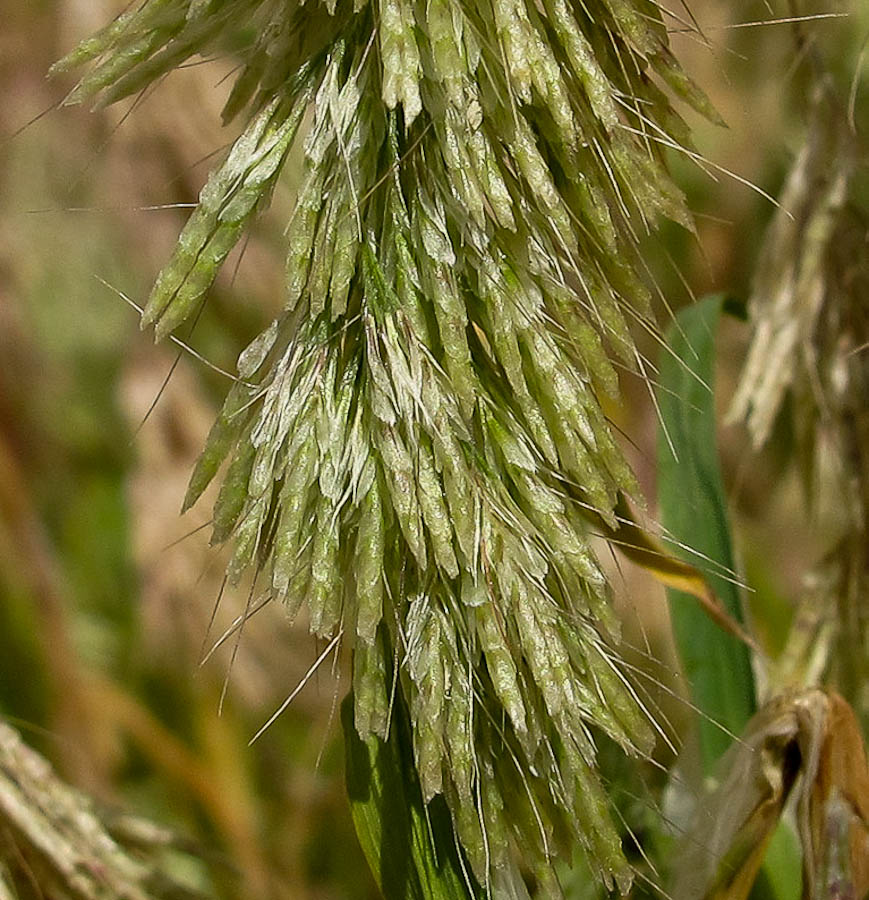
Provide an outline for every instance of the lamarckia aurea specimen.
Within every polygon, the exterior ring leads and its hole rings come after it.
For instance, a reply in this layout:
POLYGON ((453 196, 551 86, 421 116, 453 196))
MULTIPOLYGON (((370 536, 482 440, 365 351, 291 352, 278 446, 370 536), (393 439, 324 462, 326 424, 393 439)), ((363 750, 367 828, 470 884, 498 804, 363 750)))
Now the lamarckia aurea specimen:
POLYGON ((56 73, 92 64, 67 101, 110 103, 144 88, 192 56, 230 54, 242 63, 223 116, 245 116, 248 125, 209 181, 150 297, 143 319, 162 338, 193 314, 247 225, 267 203, 293 144, 303 147, 304 175, 287 236, 285 311, 239 356, 238 375, 193 475, 184 507, 194 503, 225 461, 229 461, 214 512, 214 541, 233 541, 232 578, 251 566, 293 615, 306 606, 313 633, 352 645, 356 730, 385 737, 393 708, 409 711, 416 768, 425 799, 443 794, 471 872, 496 897, 523 864, 552 896, 560 893, 550 862, 580 844, 605 885, 626 892, 633 880, 596 766, 595 732, 604 732, 633 757, 651 753, 655 732, 614 651, 619 629, 607 601, 606 581, 589 546, 587 512, 614 526, 617 497, 636 489, 597 399, 619 391, 610 352, 630 368, 641 368, 628 323, 653 328, 648 292, 636 275, 636 237, 662 215, 691 227, 681 196, 663 171, 658 147, 690 141, 666 89, 708 116, 709 104, 679 69, 669 50, 661 11, 649 0, 307 0, 147 0, 126 12, 55 66, 56 73))

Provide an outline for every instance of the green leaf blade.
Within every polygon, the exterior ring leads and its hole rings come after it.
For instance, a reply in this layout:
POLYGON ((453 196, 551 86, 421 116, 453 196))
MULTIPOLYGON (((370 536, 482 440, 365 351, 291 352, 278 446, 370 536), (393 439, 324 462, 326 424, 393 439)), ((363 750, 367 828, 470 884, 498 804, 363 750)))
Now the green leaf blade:
POLYGON ((385 900, 478 900, 482 895, 469 871, 459 858, 450 815, 441 795, 428 804, 424 803, 414 763, 408 724, 400 702, 395 704, 388 738, 385 742, 375 736, 362 741, 355 728, 352 693, 342 703, 342 722, 345 741, 346 781, 352 816, 360 843, 385 900))
MULTIPOLYGON (((681 311, 665 336, 669 350, 661 359, 659 401, 661 416, 658 445, 658 497, 662 524, 677 546, 673 548, 676 555, 701 568, 720 603, 733 619, 743 622, 739 591, 732 574, 736 570, 727 508, 716 443, 714 381, 715 337, 724 297, 715 294, 681 311)), ((690 596, 668 589, 675 640, 685 673, 692 687, 693 700, 704 716, 699 726, 703 761, 707 772, 732 742, 729 734, 739 734, 756 709, 749 649, 735 637, 723 631, 690 596)))

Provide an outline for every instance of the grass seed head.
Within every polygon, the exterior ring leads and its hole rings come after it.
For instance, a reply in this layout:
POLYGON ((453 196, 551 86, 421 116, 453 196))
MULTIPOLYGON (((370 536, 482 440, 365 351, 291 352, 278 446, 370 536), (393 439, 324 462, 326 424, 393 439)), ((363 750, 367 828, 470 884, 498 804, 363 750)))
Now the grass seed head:
POLYGON ((615 395, 618 383, 605 346, 633 365, 635 353, 626 318, 648 316, 648 297, 632 269, 636 226, 663 215, 688 224, 684 205, 643 130, 679 121, 653 76, 704 112, 707 103, 672 61, 657 10, 645 2, 606 0, 589 8, 572 0, 455 2, 242 0, 221 6, 189 0, 148 0, 73 51, 56 70, 92 65, 68 100, 109 102, 139 90, 191 56, 237 50, 243 66, 224 112, 249 118, 224 163, 212 173, 146 308, 144 320, 163 336, 192 314, 248 222, 266 203, 305 121, 303 179, 287 234, 286 310, 239 358, 240 376, 199 460, 184 506, 192 504, 228 457, 229 463, 214 513, 214 541, 235 541, 231 576, 252 565, 293 614, 306 604, 314 633, 354 643, 355 722, 361 734, 386 735, 393 688, 410 710, 416 766, 426 799, 443 793, 471 868, 484 885, 514 882, 519 858, 549 892, 558 892, 550 861, 579 840, 604 883, 625 892, 632 878, 597 770, 593 730, 603 731, 632 755, 651 751, 650 731, 610 647, 615 629, 581 509, 587 506, 612 523, 618 492, 635 487, 603 415, 593 385, 615 395))

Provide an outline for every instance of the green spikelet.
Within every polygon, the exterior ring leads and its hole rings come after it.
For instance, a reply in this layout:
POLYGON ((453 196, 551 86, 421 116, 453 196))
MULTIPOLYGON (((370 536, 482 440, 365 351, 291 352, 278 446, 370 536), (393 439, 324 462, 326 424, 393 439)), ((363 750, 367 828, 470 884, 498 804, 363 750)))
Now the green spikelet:
POLYGON ((246 115, 247 125, 208 183, 148 301, 144 319, 162 337, 194 313, 244 229, 267 203, 293 146, 303 155, 301 186, 286 236, 285 312, 239 357, 239 376, 194 473, 184 507, 193 503, 229 459, 214 515, 214 541, 234 540, 231 576, 252 565, 292 616, 306 603, 314 633, 353 645, 355 724, 362 736, 387 736, 392 699, 411 712, 413 754, 425 798, 444 795, 469 868, 490 891, 521 882, 519 864, 537 875, 543 895, 558 893, 550 861, 583 845, 604 886, 627 892, 632 878, 597 770, 594 733, 604 732, 632 756, 651 752, 652 734, 613 650, 618 631, 589 541, 589 521, 614 522, 618 494, 636 489, 594 392, 616 396, 619 382, 604 347, 633 367, 636 354, 627 322, 638 318, 651 328, 649 294, 633 270, 635 225, 666 216, 690 226, 686 210, 654 150, 639 137, 648 124, 682 142, 685 130, 665 90, 710 115, 708 103, 674 63, 656 7, 638 0, 608 0, 590 5, 568 0, 324 0, 237 0, 232 4, 181 0, 147 0, 59 62, 56 71, 92 64, 67 101, 109 102, 139 89, 195 54, 218 54, 236 46, 240 73, 223 115, 246 115), (239 21, 249 43, 239 46, 239 21))
POLYGON ((374 642, 377 628, 382 617, 385 576, 384 569, 384 551, 385 525, 381 503, 381 490, 373 483, 363 499, 360 514, 356 547, 357 558, 355 572, 357 598, 356 621, 356 631, 359 641, 369 645, 374 642))

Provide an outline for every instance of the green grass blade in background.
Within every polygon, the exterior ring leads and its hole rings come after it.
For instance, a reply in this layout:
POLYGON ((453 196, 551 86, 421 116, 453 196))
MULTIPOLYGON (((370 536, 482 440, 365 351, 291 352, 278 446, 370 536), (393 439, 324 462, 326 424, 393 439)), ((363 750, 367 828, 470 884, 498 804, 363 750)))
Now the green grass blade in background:
POLYGON ((465 872, 459 857, 449 812, 440 795, 425 806, 415 768, 408 724, 401 703, 395 703, 388 742, 373 736, 364 742, 358 735, 353 720, 353 698, 351 693, 342 704, 342 721, 345 743, 347 789, 353 818, 359 840, 377 882, 387 900, 474 900, 481 895, 469 871, 465 872))
MULTIPOLYGON (((661 414, 658 443, 658 497, 662 524, 673 539, 694 549, 696 555, 674 546, 675 553, 703 570, 715 595, 732 618, 743 621, 738 587, 721 573, 735 570, 726 504, 717 451, 714 382, 716 332, 724 297, 716 294, 680 311, 666 334, 669 350, 662 354, 658 397, 661 414)), ((748 647, 721 629, 693 599, 677 591, 668 590, 675 640, 685 674, 691 684, 692 698, 705 717, 700 721, 700 738, 704 766, 707 773, 732 740, 715 722, 738 735, 755 710, 755 695, 748 647)))

